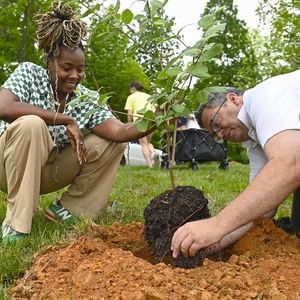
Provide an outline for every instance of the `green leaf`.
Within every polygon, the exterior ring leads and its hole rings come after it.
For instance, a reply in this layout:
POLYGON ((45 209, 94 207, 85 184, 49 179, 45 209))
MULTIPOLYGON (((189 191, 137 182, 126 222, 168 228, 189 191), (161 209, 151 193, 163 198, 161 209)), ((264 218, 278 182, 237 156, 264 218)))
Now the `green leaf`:
POLYGON ((202 64, 199 64, 195 66, 190 70, 188 72, 192 75, 198 77, 205 77, 209 76, 208 71, 208 69, 206 65, 202 64))
POLYGON ((183 116, 187 116, 187 115, 191 114, 190 108, 189 110, 186 106, 183 112, 182 111, 183 115, 183 116))
POLYGON ((172 109, 177 113, 182 113, 184 111, 185 107, 185 106, 178 104, 174 104, 173 106, 172 104, 172 109))
POLYGON ((209 61, 213 58, 214 58, 219 54, 222 52, 223 46, 222 44, 217 44, 213 46, 212 47, 202 54, 199 60, 199 62, 202 62, 209 61))
POLYGON ((189 73, 183 72, 182 75, 181 73, 179 77, 178 75, 178 79, 185 81, 188 80, 188 79, 190 75, 189 73))
POLYGON ((164 19, 160 18, 161 17, 155 17, 157 18, 153 18, 153 24, 156 26, 161 27, 159 26, 164 26, 165 24, 165 23, 164 19))
MULTIPOLYGON (((86 105, 87 101, 82 101, 74 105, 74 107, 79 108, 86 105)), ((69 103, 66 105, 67 106, 69 103)))
POLYGON ((174 116, 176 117, 174 118, 185 117, 191 113, 191 112, 187 107, 183 106, 183 109, 181 111, 177 111, 174 116))
POLYGON ((69 102, 68 102, 66 106, 72 105, 76 105, 79 101, 80 102, 85 99, 88 98, 88 95, 84 95, 84 99, 82 96, 74 98, 74 99, 69 102))
POLYGON ((182 69, 179 67, 172 67, 174 68, 169 68, 171 69, 167 70, 166 74, 170 76, 176 76, 182 72, 182 69))
POLYGON ((167 78, 168 76, 166 71, 162 71, 162 72, 158 74, 157 79, 161 80, 167 78))
POLYGON ((167 120, 173 119, 174 117, 174 111, 173 110, 169 110, 166 115, 165 118, 167 120))
POLYGON ((150 2, 152 6, 162 8, 164 5, 165 4, 160 1, 156 0, 151 0, 150 2))
POLYGON ((211 25, 214 20, 214 16, 212 14, 209 14, 205 15, 200 19, 198 23, 199 27, 203 28, 204 29, 205 29, 211 25))
POLYGON ((91 7, 86 11, 82 14, 81 13, 81 18, 84 18, 94 13, 96 13, 94 12, 100 10, 101 6, 100 4, 97 4, 91 7))
POLYGON ((89 116, 93 114, 99 110, 99 108, 96 108, 86 113, 84 118, 85 120, 89 118, 89 116))
POLYGON ((99 106, 103 106, 108 100, 110 98, 111 98, 114 93, 112 92, 109 93, 101 94, 99 98, 98 99, 98 104, 99 106))
POLYGON ((124 23, 128 25, 129 24, 130 24, 134 16, 132 12, 130 11, 132 10, 126 9, 122 12, 122 20, 124 23))
POLYGON ((175 35, 171 36, 164 38, 166 37, 161 37, 161 38, 157 43, 157 45, 160 45, 170 40, 173 40, 177 38, 177 36, 173 36, 175 35))
MULTIPOLYGON (((77 103, 82 101, 86 101, 89 97, 93 98, 99 93, 96 91, 92 91, 92 92, 85 94, 79 96, 75 98, 69 102, 68 103, 66 106, 72 105, 76 105, 77 103)), ((75 93, 76 95, 76 92, 75 93)))
POLYGON ((225 92, 225 89, 223 87, 217 86, 213 86, 209 87, 206 87, 205 90, 209 92, 225 92))
POLYGON ((145 114, 144 112, 144 116, 147 120, 148 119, 154 120, 155 118, 155 113, 151 110, 147 110, 145 114))
POLYGON ((209 92, 204 89, 202 90, 200 90, 196 95, 196 99, 198 103, 205 103, 209 95, 209 92))
POLYGON ((138 119, 137 126, 138 131, 142 132, 146 132, 148 128, 148 124, 149 124, 147 120, 140 118, 142 119, 138 119))
POLYGON ((172 93, 168 95, 167 99, 168 101, 172 100, 177 97, 178 93, 178 91, 176 91, 172 92, 172 93))
POLYGON ((206 31, 204 36, 207 37, 213 36, 217 33, 225 28, 226 24, 224 23, 220 24, 215 25, 206 31))
POLYGON ((199 55, 200 51, 199 49, 195 48, 189 48, 187 49, 183 51, 182 50, 182 55, 194 57, 199 55))

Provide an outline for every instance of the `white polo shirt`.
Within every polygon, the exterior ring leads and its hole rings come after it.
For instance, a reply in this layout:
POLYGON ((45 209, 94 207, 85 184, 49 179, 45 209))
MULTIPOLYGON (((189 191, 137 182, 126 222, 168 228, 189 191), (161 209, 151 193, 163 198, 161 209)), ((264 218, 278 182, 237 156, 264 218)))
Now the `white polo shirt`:
POLYGON ((263 150, 266 143, 271 137, 282 131, 292 129, 300 129, 300 123, 299 119, 300 115, 300 70, 294 72, 273 77, 259 84, 255 87, 249 90, 245 91, 243 98, 244 103, 237 117, 249 128, 249 135, 251 140, 243 143, 243 147, 247 148, 250 165, 250 180, 251 182, 267 162, 267 159, 263 150))

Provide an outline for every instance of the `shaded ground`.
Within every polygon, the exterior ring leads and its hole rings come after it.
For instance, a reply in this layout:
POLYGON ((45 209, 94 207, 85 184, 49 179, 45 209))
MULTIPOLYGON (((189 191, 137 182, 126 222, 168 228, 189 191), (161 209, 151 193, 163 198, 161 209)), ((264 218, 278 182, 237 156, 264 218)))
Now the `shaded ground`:
MULTIPOLYGON (((44 254, 38 256, 31 269, 27 271, 26 275, 18 281, 12 292, 12 299, 61 299, 134 300, 225 299, 256 299, 289 300, 300 299, 299 279, 300 275, 300 239, 295 235, 286 233, 283 229, 276 227, 273 221, 266 218, 261 218, 256 221, 252 229, 232 247, 212 259, 205 258, 201 261, 201 265, 192 269, 176 268, 166 262, 156 263, 158 257, 152 257, 144 235, 145 223, 134 223, 123 225, 116 223, 107 228, 96 225, 92 227, 89 235, 81 237, 63 249, 55 246, 51 246, 44 250, 44 254)), ((277 222, 279 226, 288 227, 289 219, 277 222)), ((163 209, 164 214, 168 213, 163 209)))

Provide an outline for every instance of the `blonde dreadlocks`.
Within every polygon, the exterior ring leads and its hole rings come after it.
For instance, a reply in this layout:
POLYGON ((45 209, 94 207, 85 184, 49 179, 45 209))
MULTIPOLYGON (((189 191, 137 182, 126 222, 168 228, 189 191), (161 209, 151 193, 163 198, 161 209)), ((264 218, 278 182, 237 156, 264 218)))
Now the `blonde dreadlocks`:
POLYGON ((66 4, 62 1, 56 1, 52 3, 50 9, 51 11, 44 14, 37 14, 34 18, 38 25, 37 35, 39 42, 39 48, 44 50, 45 58, 46 63, 49 58, 56 57, 59 55, 59 46, 63 45, 71 49, 80 47, 83 49, 82 41, 86 33, 86 23, 80 19, 75 15, 77 11, 73 9, 70 5, 66 4))

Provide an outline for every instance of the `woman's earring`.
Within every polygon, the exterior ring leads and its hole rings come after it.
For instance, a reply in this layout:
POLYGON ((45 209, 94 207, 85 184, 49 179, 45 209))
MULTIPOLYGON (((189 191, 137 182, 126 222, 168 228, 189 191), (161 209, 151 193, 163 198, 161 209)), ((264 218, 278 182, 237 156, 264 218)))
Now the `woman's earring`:
POLYGON ((47 72, 48 81, 51 82, 51 74, 49 69, 47 69, 46 74, 47 72))

